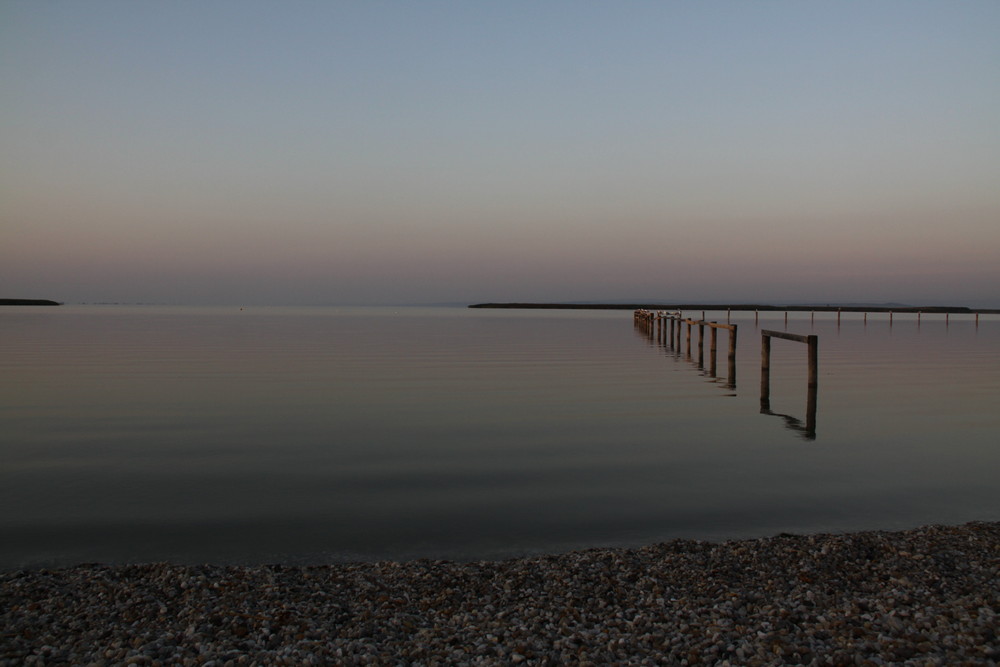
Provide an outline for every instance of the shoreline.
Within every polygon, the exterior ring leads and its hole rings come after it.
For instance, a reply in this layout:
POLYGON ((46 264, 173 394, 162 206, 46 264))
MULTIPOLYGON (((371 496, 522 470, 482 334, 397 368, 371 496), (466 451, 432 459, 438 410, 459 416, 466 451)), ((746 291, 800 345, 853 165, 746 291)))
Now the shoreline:
POLYGON ((425 560, 312 566, 182 566, 162 563, 118 566, 93 565, 0 573, 0 665, 58 662, 110 664, 253 664, 594 664, 850 664, 918 661, 922 664, 996 664, 1000 657, 1000 522, 975 522, 957 526, 929 526, 897 532, 873 531, 843 534, 791 535, 716 543, 682 539, 634 549, 598 549, 499 561, 458 562, 425 560))

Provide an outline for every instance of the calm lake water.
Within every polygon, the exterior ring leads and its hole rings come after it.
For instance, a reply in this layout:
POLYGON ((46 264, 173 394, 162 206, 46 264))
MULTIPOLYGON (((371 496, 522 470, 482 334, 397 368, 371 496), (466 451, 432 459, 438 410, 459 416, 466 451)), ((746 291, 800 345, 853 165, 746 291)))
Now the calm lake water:
MULTIPOLYGON (((735 389, 726 376, 727 332, 719 332, 719 378, 711 377, 693 361, 635 331, 631 311, 543 311, 400 308, 201 308, 67 306, 0 309, 0 568, 131 561, 320 563, 359 559, 492 558, 602 546, 633 546, 675 538, 724 539, 777 534, 902 528, 1000 518, 1000 317, 974 316, 913 315, 851 315, 791 313, 786 327, 783 313, 732 314, 739 327, 735 389), (770 406, 775 415, 760 414, 760 332, 761 328, 819 335, 819 383, 814 440, 796 428, 806 417, 806 345, 773 340, 770 406)), ((725 312, 705 315, 724 323, 725 312)))

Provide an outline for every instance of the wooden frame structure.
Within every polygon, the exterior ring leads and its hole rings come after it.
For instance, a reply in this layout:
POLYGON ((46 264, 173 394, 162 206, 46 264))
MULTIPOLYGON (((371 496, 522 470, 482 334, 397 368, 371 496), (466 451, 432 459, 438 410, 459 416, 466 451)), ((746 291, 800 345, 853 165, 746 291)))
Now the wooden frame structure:
POLYGON ((802 335, 769 330, 761 330, 762 343, 761 352, 761 382, 760 397, 761 413, 775 415, 770 408, 770 350, 771 338, 778 338, 808 344, 808 374, 806 420, 804 427, 798 428, 792 423, 796 420, 785 415, 779 415, 791 420, 789 425, 797 430, 801 430, 807 439, 814 439, 816 432, 816 420, 818 377, 818 337, 814 335, 802 335))

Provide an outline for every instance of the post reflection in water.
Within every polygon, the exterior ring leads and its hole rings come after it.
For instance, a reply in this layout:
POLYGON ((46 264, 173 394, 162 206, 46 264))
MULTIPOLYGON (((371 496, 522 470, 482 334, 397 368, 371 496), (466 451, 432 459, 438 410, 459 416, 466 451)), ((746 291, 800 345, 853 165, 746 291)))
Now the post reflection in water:
POLYGON ((806 440, 816 440, 817 386, 810 386, 807 391, 806 417, 805 422, 791 415, 771 411, 769 396, 766 392, 766 382, 762 375, 760 407, 761 414, 782 417, 785 421, 785 426, 790 430, 798 433, 806 440))

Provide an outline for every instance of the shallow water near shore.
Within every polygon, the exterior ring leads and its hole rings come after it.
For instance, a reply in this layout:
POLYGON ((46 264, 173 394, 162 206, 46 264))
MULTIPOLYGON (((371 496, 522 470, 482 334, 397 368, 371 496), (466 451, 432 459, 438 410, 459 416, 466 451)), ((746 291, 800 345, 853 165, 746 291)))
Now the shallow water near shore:
MULTIPOLYGON (((707 374, 708 332, 704 368, 686 354, 636 331, 630 311, 542 311, 436 308, 216 308, 66 306, 50 309, 7 307, 0 314, 0 568, 99 562, 309 563, 425 557, 476 560, 598 546, 633 546, 676 538, 725 539, 791 533, 907 528, 927 524, 1000 519, 1000 445, 1000 318, 994 315, 899 315, 877 314, 789 313, 732 313, 739 330, 734 388, 726 374, 727 332, 719 332, 718 378, 707 374), (819 377, 815 438, 806 438, 806 346, 776 339, 771 346, 770 415, 760 408, 760 329, 819 335, 819 377)), ((705 318, 725 322, 728 314, 715 312, 705 318)))

